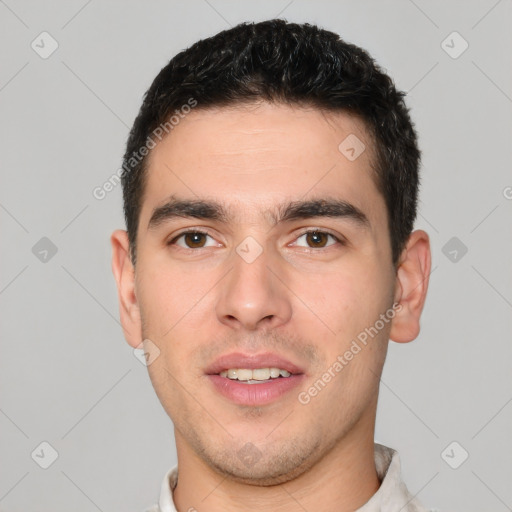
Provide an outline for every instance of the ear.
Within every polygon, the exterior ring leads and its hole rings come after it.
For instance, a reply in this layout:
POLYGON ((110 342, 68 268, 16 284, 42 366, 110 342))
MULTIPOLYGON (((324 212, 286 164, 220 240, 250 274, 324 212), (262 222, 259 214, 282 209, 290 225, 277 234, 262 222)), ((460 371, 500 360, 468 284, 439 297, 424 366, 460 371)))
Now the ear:
POLYGON ((123 230, 117 230, 112 233, 110 240, 112 248, 112 269, 117 285, 121 324, 123 329, 125 338, 129 345, 135 348, 139 346, 142 341, 141 319, 139 307, 135 292, 135 271, 130 258, 128 233, 123 230))
POLYGON ((398 266, 396 280, 395 303, 399 303, 401 307, 393 319, 389 338, 395 342, 404 343, 414 340, 420 332, 420 318, 426 298, 428 287, 431 265, 431 258, 429 236, 425 231, 417 230, 411 234, 403 251, 398 266))

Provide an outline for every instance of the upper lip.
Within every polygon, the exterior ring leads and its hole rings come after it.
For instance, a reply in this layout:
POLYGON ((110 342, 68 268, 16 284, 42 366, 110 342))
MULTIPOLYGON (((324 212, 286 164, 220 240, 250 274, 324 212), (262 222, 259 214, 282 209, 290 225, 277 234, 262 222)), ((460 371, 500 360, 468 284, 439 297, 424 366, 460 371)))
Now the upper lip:
POLYGON ((229 369, 248 369, 269 368, 273 367, 285 370, 293 374, 302 374, 303 370, 299 367, 288 360, 274 353, 265 353, 254 355, 239 353, 231 353, 223 355, 218 358, 210 365, 206 368, 205 373, 211 375, 216 374, 229 369))

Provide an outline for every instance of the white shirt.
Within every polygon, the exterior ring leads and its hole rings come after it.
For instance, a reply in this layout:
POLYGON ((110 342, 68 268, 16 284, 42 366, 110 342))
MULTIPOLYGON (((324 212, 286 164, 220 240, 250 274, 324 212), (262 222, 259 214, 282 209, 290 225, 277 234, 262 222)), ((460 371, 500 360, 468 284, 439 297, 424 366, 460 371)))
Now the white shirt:
MULTIPOLYGON (((376 493, 360 508, 355 512, 429 512, 410 494, 402 480, 399 455, 397 451, 378 443, 374 443, 374 455, 377 474, 381 484, 376 493)), ((172 493, 177 484, 178 471, 177 464, 166 474, 162 484, 159 503, 144 512, 177 512, 172 493)))

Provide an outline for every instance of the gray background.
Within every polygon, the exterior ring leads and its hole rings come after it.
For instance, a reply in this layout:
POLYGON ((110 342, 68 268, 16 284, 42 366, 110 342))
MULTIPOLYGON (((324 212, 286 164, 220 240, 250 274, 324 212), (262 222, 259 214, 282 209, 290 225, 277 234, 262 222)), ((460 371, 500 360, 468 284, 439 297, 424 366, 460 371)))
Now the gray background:
POLYGON ((511 330, 512 286, 510 220, 512 204, 511 148, 512 74, 510 63, 512 12, 511 0, 435 1, 246 2, 213 0, 183 2, 53 1, 0 0, 0 45, 1 170, 0 211, 2 242, 0 285, 1 328, 0 389, 0 511, 139 511, 156 500, 163 475, 175 462, 172 425, 157 400, 144 367, 124 340, 118 320, 117 296, 110 266, 109 234, 123 224, 120 185, 98 201, 92 193, 118 170, 127 134, 151 80, 175 53, 204 37, 242 21, 256 21, 280 16, 292 21, 317 23, 368 49, 407 94, 424 153, 421 209, 417 226, 430 232, 433 255, 433 271, 419 339, 405 346, 391 343, 382 381, 375 439, 400 451, 406 483, 425 505, 447 511, 504 511, 512 508, 512 441, 511 330), (52 48, 45 30, 58 42, 58 49, 45 60, 31 46, 32 41, 40 53, 52 48), (51 462, 52 450, 41 442, 47 441, 59 456, 46 470, 39 467, 51 462), (46 236, 58 250, 53 256, 48 243, 46 236))

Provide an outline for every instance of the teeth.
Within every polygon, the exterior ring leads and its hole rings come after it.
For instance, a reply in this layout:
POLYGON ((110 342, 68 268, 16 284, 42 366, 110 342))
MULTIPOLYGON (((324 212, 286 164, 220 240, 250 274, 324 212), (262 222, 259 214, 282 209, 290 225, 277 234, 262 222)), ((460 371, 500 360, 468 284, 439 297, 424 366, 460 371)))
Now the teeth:
POLYGON ((268 368, 264 368, 262 369, 256 369, 252 370, 252 376, 253 380, 261 381, 264 380, 268 380, 270 377, 270 369, 268 368))
POLYGON ((285 370, 274 367, 269 368, 260 368, 252 370, 250 369, 230 369, 220 372, 220 377, 226 377, 233 380, 248 381, 264 381, 281 377, 288 377, 292 374, 285 370))
POLYGON ((270 373, 270 377, 272 378, 276 378, 280 376, 280 370, 277 368, 271 368, 269 369, 270 373))
POLYGON ((249 369, 238 369, 237 371, 236 369, 238 380, 243 381, 247 381, 252 379, 253 377, 253 371, 249 369))

